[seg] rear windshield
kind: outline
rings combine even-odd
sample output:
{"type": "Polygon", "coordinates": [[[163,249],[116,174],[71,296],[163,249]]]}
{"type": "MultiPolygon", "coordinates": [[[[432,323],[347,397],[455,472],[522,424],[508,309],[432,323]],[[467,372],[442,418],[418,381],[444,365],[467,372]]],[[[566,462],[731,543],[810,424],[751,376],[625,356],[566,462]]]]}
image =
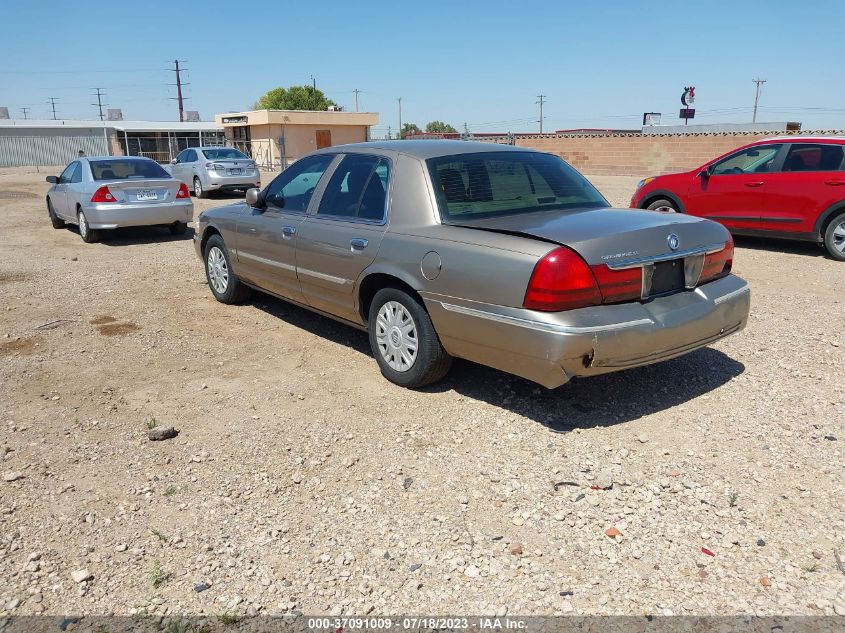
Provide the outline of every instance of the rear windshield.
{"type": "Polygon", "coordinates": [[[170,174],[163,169],[159,164],[151,160],[125,159],[115,159],[113,160],[102,160],[90,161],[91,168],[94,180],[99,181],[104,181],[128,179],[163,178],[171,178],[170,174]]]}
{"type": "Polygon", "coordinates": [[[248,160],[247,156],[238,150],[231,148],[213,148],[211,149],[207,149],[201,150],[205,157],[211,160],[226,159],[248,160]]]}
{"type": "Polygon", "coordinates": [[[601,208],[610,206],[606,199],[578,172],[556,156],[534,152],[498,152],[494,151],[432,158],[427,161],[437,197],[442,222],[518,214],[552,209],[601,208]]]}

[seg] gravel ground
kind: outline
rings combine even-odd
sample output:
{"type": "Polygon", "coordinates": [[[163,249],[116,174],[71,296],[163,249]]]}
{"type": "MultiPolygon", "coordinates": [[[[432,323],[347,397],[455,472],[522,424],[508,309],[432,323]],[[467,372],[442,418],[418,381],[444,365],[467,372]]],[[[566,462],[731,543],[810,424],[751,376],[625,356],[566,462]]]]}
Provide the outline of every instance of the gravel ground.
{"type": "MultiPolygon", "coordinates": [[[[553,391],[471,363],[458,362],[445,382],[418,393],[393,386],[380,376],[364,334],[266,296],[236,308],[213,301],[189,238],[173,238],[164,230],[124,230],[106,243],[85,245],[74,230],[52,230],[44,206],[44,170],[0,170],[0,306],[0,473],[0,614],[222,614],[302,612],[308,614],[845,614],[845,563],[837,567],[836,550],[845,562],[843,334],[843,266],[828,259],[813,245],[739,240],[734,268],[754,289],[748,329],[708,348],[658,365],[572,383],[553,391]],[[146,436],[151,426],[178,428],[175,439],[151,443],[146,436]]],[[[636,178],[598,176],[592,180],[615,204],[627,204],[636,178]]],[[[225,201],[196,201],[198,211],[225,201]]]]}

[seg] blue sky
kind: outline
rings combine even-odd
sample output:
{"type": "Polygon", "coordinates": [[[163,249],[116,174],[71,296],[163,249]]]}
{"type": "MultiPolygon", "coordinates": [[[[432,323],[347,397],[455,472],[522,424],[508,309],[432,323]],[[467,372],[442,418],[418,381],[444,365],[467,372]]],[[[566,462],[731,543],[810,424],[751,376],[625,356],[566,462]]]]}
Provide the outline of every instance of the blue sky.
{"type": "Polygon", "coordinates": [[[697,122],[750,122],[755,77],[765,78],[758,121],[800,120],[806,129],[845,129],[845,75],[842,71],[841,48],[845,4],[842,0],[693,2],[683,0],[638,2],[618,0],[591,1],[371,2],[185,1],[114,3],[0,0],[0,102],[17,118],[23,105],[30,108],[29,118],[50,118],[47,98],[56,96],[60,118],[94,118],[92,87],[102,87],[110,107],[122,107],[126,119],[172,120],[178,118],[170,61],[186,59],[188,108],[198,110],[205,121],[218,112],[246,109],[269,88],[309,83],[311,75],[332,100],[354,110],[354,89],[360,89],[360,109],[380,112],[379,133],[398,126],[398,97],[402,97],[403,121],[421,125],[436,118],[475,131],[537,131],[537,95],[546,94],[545,131],[577,127],[637,127],[645,110],[663,112],[663,123],[676,123],[683,86],[697,85],[697,122]]]}

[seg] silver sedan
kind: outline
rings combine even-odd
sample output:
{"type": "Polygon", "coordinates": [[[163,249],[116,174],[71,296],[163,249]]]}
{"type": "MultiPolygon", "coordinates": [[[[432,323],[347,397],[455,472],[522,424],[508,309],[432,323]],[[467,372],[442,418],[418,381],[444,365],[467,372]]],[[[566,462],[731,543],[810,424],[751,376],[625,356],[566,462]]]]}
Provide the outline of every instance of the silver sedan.
{"type": "Polygon", "coordinates": [[[63,228],[66,223],[79,225],[80,235],[85,242],[97,242],[103,230],[121,227],[161,225],[168,226],[173,234],[184,234],[193,216],[193,204],[186,186],[175,179],[153,160],[139,157],[82,157],[68,165],[60,176],[49,176],[45,179],[53,185],[48,191],[46,200],[48,213],[54,228],[63,228]]]}
{"type": "Polygon", "coordinates": [[[198,198],[205,198],[212,191],[223,191],[244,190],[255,187],[260,187],[260,174],[255,161],[236,149],[225,147],[197,147],[186,149],[178,154],[166,168],[172,175],[186,184],[198,198]]]}

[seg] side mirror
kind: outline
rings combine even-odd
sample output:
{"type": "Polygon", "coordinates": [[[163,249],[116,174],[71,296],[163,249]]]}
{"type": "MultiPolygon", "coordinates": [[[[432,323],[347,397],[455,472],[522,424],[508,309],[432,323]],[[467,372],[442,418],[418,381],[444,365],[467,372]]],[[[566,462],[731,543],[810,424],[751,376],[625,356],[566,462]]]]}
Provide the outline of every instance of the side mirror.
{"type": "Polygon", "coordinates": [[[712,174],[712,166],[708,166],[700,171],[697,176],[703,179],[708,179],[712,174]]]}
{"type": "Polygon", "coordinates": [[[245,201],[248,205],[254,208],[260,209],[264,209],[266,206],[264,202],[264,197],[260,189],[256,188],[251,188],[246,191],[245,201]]]}
{"type": "Polygon", "coordinates": [[[56,176],[52,176],[52,175],[46,177],[45,181],[52,184],[56,184],[59,182],[59,178],[56,176]]]}

